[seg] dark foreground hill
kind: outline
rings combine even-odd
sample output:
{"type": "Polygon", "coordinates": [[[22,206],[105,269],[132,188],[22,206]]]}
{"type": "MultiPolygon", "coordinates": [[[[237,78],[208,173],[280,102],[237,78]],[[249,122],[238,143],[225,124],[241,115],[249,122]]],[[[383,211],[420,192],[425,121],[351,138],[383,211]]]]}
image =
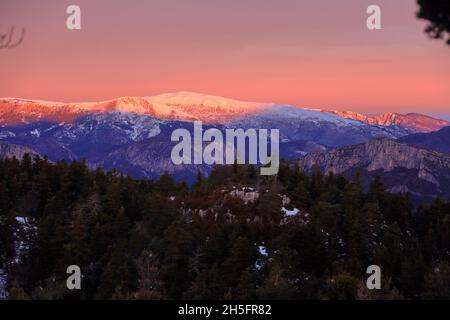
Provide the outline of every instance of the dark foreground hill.
{"type": "Polygon", "coordinates": [[[22,162],[15,159],[0,160],[0,296],[15,299],[264,299],[404,299],[450,298],[450,240],[449,236],[450,206],[448,202],[438,201],[426,206],[414,207],[408,196],[389,193],[378,178],[373,181],[365,193],[359,180],[350,181],[339,175],[324,176],[317,171],[310,176],[283,164],[277,177],[261,177],[253,167],[235,166],[215,168],[208,178],[199,177],[192,187],[174,181],[167,173],[156,180],[134,180],[114,172],[92,171],[82,162],[52,164],[45,160],[24,156],[22,162]],[[379,265],[382,271],[382,290],[370,291],[365,286],[368,265],[379,265]],[[81,290],[71,291],[66,289],[67,266],[77,264],[83,274],[81,290]]]}

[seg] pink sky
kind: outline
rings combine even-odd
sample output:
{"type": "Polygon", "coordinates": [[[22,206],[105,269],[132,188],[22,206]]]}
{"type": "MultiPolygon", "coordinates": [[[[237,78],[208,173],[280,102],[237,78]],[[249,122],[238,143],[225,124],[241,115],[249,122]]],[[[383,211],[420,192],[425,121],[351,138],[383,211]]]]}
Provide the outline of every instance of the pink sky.
{"type": "Polygon", "coordinates": [[[416,5],[414,0],[317,0],[313,1],[291,0],[150,0],[146,1],[134,0],[0,0],[0,33],[5,33],[11,25],[26,27],[27,33],[22,45],[14,49],[0,50],[0,97],[10,96],[61,101],[103,100],[120,96],[146,96],[173,91],[193,91],[252,101],[288,103],[301,106],[342,109],[374,114],[387,111],[427,113],[437,115],[450,115],[450,48],[442,41],[430,41],[423,32],[425,22],[415,19],[416,5]],[[66,29],[66,6],[76,4],[82,8],[82,31],[70,31],[66,29]],[[378,4],[382,10],[382,30],[370,31],[366,28],[366,7],[371,4],[378,4]]]}

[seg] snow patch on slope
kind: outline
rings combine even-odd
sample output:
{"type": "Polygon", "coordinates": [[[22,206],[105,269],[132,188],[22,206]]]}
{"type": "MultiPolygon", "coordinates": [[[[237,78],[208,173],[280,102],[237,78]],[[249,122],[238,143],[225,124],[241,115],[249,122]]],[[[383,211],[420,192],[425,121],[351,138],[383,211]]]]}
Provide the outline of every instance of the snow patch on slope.
{"type": "Polygon", "coordinates": [[[183,91],[176,93],[168,93],[150,97],[147,97],[146,100],[153,104],[156,107],[160,106],[164,107],[174,105],[194,105],[201,106],[199,105],[207,106],[212,108],[233,110],[246,108],[247,109],[255,109],[262,108],[268,105],[267,103],[247,102],[210,95],[209,95],[183,91]]]}
{"type": "Polygon", "coordinates": [[[291,210],[289,210],[284,207],[282,207],[282,210],[285,216],[295,216],[299,214],[300,212],[300,210],[296,208],[295,208],[291,210]]]}

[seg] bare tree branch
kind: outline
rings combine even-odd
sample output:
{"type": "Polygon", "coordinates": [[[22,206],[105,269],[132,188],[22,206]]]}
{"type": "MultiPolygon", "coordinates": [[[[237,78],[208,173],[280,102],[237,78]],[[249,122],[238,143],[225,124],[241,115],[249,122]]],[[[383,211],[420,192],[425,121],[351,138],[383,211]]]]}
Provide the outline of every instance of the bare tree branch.
{"type": "Polygon", "coordinates": [[[3,34],[0,37],[0,49],[13,48],[18,46],[22,43],[25,36],[25,33],[26,29],[24,28],[21,29],[21,33],[20,36],[17,41],[13,42],[14,35],[15,31],[15,26],[14,26],[10,28],[9,33],[3,34]]]}

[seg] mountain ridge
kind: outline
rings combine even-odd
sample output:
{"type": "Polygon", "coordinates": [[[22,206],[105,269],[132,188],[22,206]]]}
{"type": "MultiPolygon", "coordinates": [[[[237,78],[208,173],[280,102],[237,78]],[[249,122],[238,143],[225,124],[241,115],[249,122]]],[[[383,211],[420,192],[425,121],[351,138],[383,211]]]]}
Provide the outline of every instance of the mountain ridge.
{"type": "MultiPolygon", "coordinates": [[[[204,130],[213,127],[225,134],[226,129],[278,129],[280,140],[280,157],[291,162],[311,152],[331,150],[365,143],[378,138],[398,139],[410,134],[411,130],[389,122],[382,122],[388,125],[372,124],[362,121],[339,116],[331,113],[285,105],[268,104],[242,101],[188,92],[183,92],[149,97],[122,97],[107,101],[76,104],[12,99],[8,100],[0,99],[0,142],[23,146],[38,154],[46,155],[53,161],[64,159],[69,161],[85,159],[91,168],[100,167],[115,169],[125,174],[135,177],[155,178],[167,171],[174,174],[175,179],[194,180],[198,169],[206,175],[213,166],[175,166],[171,163],[170,152],[176,143],[170,140],[174,129],[183,128],[193,134],[193,121],[202,121],[204,130]]],[[[439,194],[441,190],[436,189],[435,181],[426,175],[426,171],[412,171],[421,169],[416,165],[397,166],[405,169],[410,181],[416,180],[431,185],[430,189],[439,194]]],[[[381,162],[394,158],[387,152],[381,162]]],[[[395,180],[396,174],[391,174],[387,179],[395,180]]],[[[410,160],[418,155],[413,153],[410,160]]]]}
{"type": "Polygon", "coordinates": [[[41,156],[41,155],[33,150],[33,149],[20,145],[13,144],[0,141],[0,159],[10,158],[14,157],[18,159],[22,159],[25,154],[27,154],[32,157],[37,156],[41,156]]]}
{"type": "Polygon", "coordinates": [[[349,177],[357,171],[362,172],[363,176],[373,176],[377,174],[383,176],[389,191],[409,192],[419,197],[431,197],[436,194],[450,199],[450,155],[424,149],[389,139],[374,139],[364,143],[342,147],[326,151],[307,154],[296,162],[300,169],[310,173],[315,167],[326,173],[342,174],[349,177]]]}
{"type": "Polygon", "coordinates": [[[420,147],[425,149],[438,151],[439,152],[450,154],[450,126],[441,129],[437,131],[426,133],[418,133],[409,135],[404,137],[400,137],[399,140],[400,141],[420,147]]]}
{"type": "Polygon", "coordinates": [[[0,99],[0,124],[12,124],[27,123],[44,118],[63,122],[72,121],[78,117],[95,112],[106,112],[113,111],[128,112],[151,116],[169,120],[193,121],[198,120],[207,123],[222,123],[235,120],[242,117],[278,108],[289,108],[317,112],[322,115],[330,114],[342,119],[347,119],[384,127],[395,126],[401,127],[411,133],[436,131],[450,124],[448,121],[417,113],[402,114],[393,112],[389,112],[378,116],[369,116],[357,112],[307,108],[284,104],[243,101],[217,96],[186,91],[167,93],[152,96],[137,97],[133,96],[124,96],[113,99],[95,102],[79,102],[69,103],[7,97],[0,99]]]}
{"type": "Polygon", "coordinates": [[[431,132],[436,131],[446,126],[450,126],[450,122],[440,119],[434,118],[430,116],[418,113],[411,113],[403,114],[395,112],[387,112],[377,116],[371,115],[366,115],[351,111],[327,110],[320,110],[322,111],[337,115],[344,118],[357,120],[369,124],[387,126],[398,125],[411,131],[411,133],[424,132],[431,132]]]}

